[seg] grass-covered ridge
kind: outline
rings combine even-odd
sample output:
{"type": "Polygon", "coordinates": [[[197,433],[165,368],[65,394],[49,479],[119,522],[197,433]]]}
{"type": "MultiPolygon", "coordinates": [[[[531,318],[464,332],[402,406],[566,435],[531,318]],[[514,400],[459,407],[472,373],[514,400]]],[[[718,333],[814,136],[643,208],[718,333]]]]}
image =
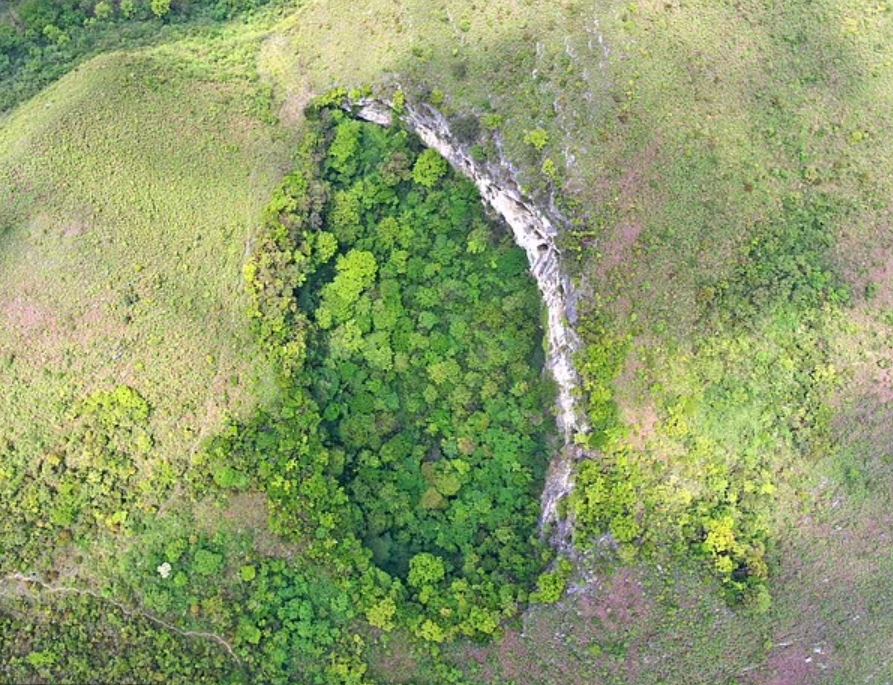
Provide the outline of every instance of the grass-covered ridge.
{"type": "Polygon", "coordinates": [[[216,26],[227,20],[250,13],[268,4],[270,0],[194,0],[190,2],[172,2],[168,0],[99,0],[95,3],[76,0],[13,0],[0,9],[0,114],[24,101],[66,73],[79,62],[92,55],[117,49],[168,42],[194,31],[207,33],[216,26]]]}

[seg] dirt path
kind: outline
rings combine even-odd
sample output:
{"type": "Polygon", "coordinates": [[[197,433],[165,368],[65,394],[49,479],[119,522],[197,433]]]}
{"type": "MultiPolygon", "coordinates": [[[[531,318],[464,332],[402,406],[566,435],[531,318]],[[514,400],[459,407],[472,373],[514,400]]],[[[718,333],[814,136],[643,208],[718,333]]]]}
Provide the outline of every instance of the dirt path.
{"type": "Polygon", "coordinates": [[[3,584],[16,583],[20,585],[20,593],[29,591],[32,586],[36,586],[41,591],[53,594],[72,594],[89,596],[99,601],[111,604],[128,617],[138,616],[144,618],[161,627],[184,637],[207,639],[214,641],[221,645],[236,662],[241,663],[231,645],[222,637],[214,633],[199,631],[184,630],[166,621],[144,611],[130,608],[117,601],[101,595],[91,590],[69,586],[57,586],[47,583],[35,576],[31,576],[18,573],[12,573],[2,578],[3,584]]]}

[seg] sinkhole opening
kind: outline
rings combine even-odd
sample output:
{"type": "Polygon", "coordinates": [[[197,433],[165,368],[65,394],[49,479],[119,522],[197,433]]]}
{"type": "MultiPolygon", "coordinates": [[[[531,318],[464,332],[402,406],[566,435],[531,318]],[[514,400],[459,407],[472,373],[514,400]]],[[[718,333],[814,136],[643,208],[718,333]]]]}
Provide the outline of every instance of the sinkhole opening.
{"type": "MultiPolygon", "coordinates": [[[[452,170],[445,159],[398,125],[386,128],[357,120],[337,109],[319,112],[305,150],[312,160],[299,179],[313,209],[304,208],[298,244],[304,245],[297,301],[306,330],[302,381],[319,412],[318,434],[328,455],[327,477],[335,479],[347,497],[348,520],[380,569],[404,580],[420,595],[436,585],[466,588],[507,607],[523,599],[543,567],[546,551],[539,545],[537,528],[543,481],[557,437],[552,413],[554,387],[544,372],[542,305],[523,250],[515,245],[508,227],[488,217],[475,185],[452,170]]],[[[288,210],[287,193],[277,211],[288,210]]]]}

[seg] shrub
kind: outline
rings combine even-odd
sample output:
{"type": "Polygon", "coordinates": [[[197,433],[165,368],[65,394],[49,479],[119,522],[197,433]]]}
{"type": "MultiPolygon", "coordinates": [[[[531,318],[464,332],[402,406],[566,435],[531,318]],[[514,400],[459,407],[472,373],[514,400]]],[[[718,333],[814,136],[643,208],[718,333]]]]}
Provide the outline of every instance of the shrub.
{"type": "Polygon", "coordinates": [[[410,563],[410,569],[408,578],[408,582],[415,587],[421,587],[427,585],[433,585],[443,580],[445,573],[445,567],[442,559],[429,553],[420,553],[413,557],[410,563]]]}
{"type": "Polygon", "coordinates": [[[366,612],[367,619],[371,625],[387,632],[392,631],[395,625],[394,620],[397,610],[397,606],[393,598],[389,597],[378,602],[366,612]]]}
{"type": "Polygon", "coordinates": [[[114,13],[114,9],[111,3],[106,0],[99,0],[94,7],[94,16],[100,20],[106,20],[111,18],[114,13]]]}
{"type": "Polygon", "coordinates": [[[504,124],[504,116],[494,113],[485,114],[482,120],[483,126],[487,129],[493,131],[502,128],[504,124]]]}
{"type": "Polygon", "coordinates": [[[362,130],[362,124],[356,120],[346,119],[335,129],[335,137],[328,151],[330,167],[341,174],[349,176],[356,173],[358,163],[357,154],[360,148],[360,138],[362,130]]]}
{"type": "Polygon", "coordinates": [[[204,549],[198,549],[195,553],[192,565],[193,572],[202,576],[211,576],[219,573],[223,565],[223,557],[208,550],[204,549]]]}
{"type": "Polygon", "coordinates": [[[525,131],[523,139],[525,143],[533,147],[537,151],[541,151],[549,144],[549,136],[547,131],[541,128],[525,131]]]}
{"type": "Polygon", "coordinates": [[[434,150],[430,149],[426,149],[418,158],[413,168],[413,180],[418,184],[426,188],[433,188],[447,172],[448,168],[446,160],[434,150]]]}
{"type": "Polygon", "coordinates": [[[159,18],[164,18],[171,12],[171,0],[150,0],[150,9],[155,16],[159,18]]]}
{"type": "Polygon", "coordinates": [[[404,91],[397,91],[394,95],[392,105],[393,109],[395,113],[400,114],[404,113],[406,104],[406,97],[404,91]]]}
{"type": "Polygon", "coordinates": [[[541,574],[537,582],[537,590],[531,594],[530,601],[545,604],[553,604],[559,601],[563,597],[566,590],[569,579],[573,571],[573,564],[565,558],[561,558],[553,571],[541,574]]]}
{"type": "Polygon", "coordinates": [[[71,41],[69,35],[54,24],[47,24],[42,31],[44,37],[50,42],[62,47],[71,41]]]}
{"type": "Polygon", "coordinates": [[[542,172],[548,179],[554,183],[557,183],[559,179],[559,171],[554,161],[550,158],[546,158],[543,163],[541,168],[542,172]]]}
{"type": "Polygon", "coordinates": [[[121,13],[125,18],[129,19],[133,18],[136,14],[137,10],[136,0],[120,0],[119,6],[121,13]]]}

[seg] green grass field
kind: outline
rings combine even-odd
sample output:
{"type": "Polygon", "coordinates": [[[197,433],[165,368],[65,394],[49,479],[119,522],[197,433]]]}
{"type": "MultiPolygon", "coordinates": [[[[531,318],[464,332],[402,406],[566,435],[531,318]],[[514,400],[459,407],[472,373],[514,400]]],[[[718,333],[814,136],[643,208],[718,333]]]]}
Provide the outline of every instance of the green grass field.
{"type": "Polygon", "coordinates": [[[24,459],[33,459],[67,433],[76,402],[94,392],[126,384],[138,390],[152,406],[151,422],[159,458],[183,470],[203,439],[213,434],[227,414],[244,415],[263,399],[264,364],[259,361],[244,315],[241,270],[259,211],[289,161],[289,134],[264,122],[256,86],[246,78],[230,77],[215,79],[196,76],[188,58],[111,54],[78,69],[11,115],[2,131],[3,168],[2,328],[4,437],[24,459]]]}
{"type": "MultiPolygon", "coordinates": [[[[582,482],[608,485],[608,500],[585,509],[577,543],[586,551],[562,601],[530,608],[489,644],[460,641],[437,648],[361,626],[372,683],[579,683],[788,685],[886,683],[893,679],[893,556],[891,552],[893,267],[890,200],[893,180],[893,3],[874,0],[548,2],[544,0],[312,2],[277,4],[250,17],[178,32],[150,47],[125,49],[91,58],[0,119],[0,455],[17,464],[38,463],[77,430],[80,404],[97,393],[129,385],[148,402],[152,457],[140,466],[138,507],[166,514],[138,535],[110,528],[73,552],[64,540],[41,557],[0,561],[2,572],[48,571],[143,602],[115,561],[116,551],[164,536],[165,525],[233,532],[219,547],[244,556],[242,533],[251,532],[259,554],[299,560],[301,545],[267,532],[262,493],[252,492],[195,505],[182,482],[203,445],[233,418],[246,419],[277,400],[276,384],[249,326],[242,271],[273,190],[291,167],[308,102],[335,87],[365,87],[435,103],[450,117],[473,114],[498,137],[525,188],[541,203],[553,198],[570,223],[562,239],[567,265],[581,289],[588,408],[603,424],[602,461],[582,482]],[[733,600],[725,559],[748,560],[749,579],[765,563],[760,593],[733,600]],[[727,516],[736,540],[725,549],[704,548],[705,530],[727,516]],[[592,541],[633,523],[639,532],[616,551],[592,541]]],[[[180,621],[191,630],[213,623],[211,612],[180,621]]]]}

